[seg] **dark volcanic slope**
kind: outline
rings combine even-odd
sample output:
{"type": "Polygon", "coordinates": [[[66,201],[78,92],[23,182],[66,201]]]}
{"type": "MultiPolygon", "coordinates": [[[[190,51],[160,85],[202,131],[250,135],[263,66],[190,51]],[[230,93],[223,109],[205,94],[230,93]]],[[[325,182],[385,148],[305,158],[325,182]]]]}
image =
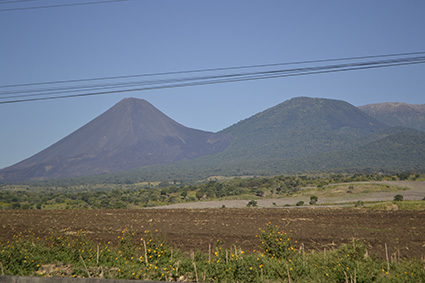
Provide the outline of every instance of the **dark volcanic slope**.
{"type": "Polygon", "coordinates": [[[230,144],[231,138],[224,134],[216,134],[188,128],[172,120],[146,101],[132,98],[123,100],[107,111],[87,124],[55,144],[35,155],[19,163],[0,171],[0,181],[14,181],[77,176],[119,171],[142,166],[167,163],[194,158],[222,151],[230,144]]]}
{"type": "Polygon", "coordinates": [[[425,104],[419,105],[414,105],[403,103],[381,103],[377,104],[371,104],[359,107],[360,110],[380,121],[394,127],[399,126],[407,127],[420,130],[425,131],[425,104]]]}

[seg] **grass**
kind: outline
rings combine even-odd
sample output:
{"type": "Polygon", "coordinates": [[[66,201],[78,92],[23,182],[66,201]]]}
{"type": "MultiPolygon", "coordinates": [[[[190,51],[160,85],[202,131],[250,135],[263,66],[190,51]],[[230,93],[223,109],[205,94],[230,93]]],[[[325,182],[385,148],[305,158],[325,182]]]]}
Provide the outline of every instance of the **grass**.
{"type": "Polygon", "coordinates": [[[196,252],[188,255],[168,246],[157,231],[146,231],[138,235],[124,228],[117,236],[116,242],[104,244],[95,243],[88,240],[82,231],[76,235],[54,234],[42,239],[36,237],[34,233],[30,236],[15,235],[12,240],[0,242],[0,265],[2,274],[50,277],[79,277],[176,281],[229,282],[425,282],[424,262],[400,258],[388,262],[369,254],[362,242],[356,241],[324,252],[308,251],[290,235],[268,222],[264,227],[259,229],[258,240],[258,249],[251,251],[244,251],[235,246],[229,249],[224,249],[220,240],[215,241],[208,253],[196,252]]]}
{"type": "Polygon", "coordinates": [[[376,203],[372,205],[369,205],[368,207],[375,210],[388,210],[392,209],[403,210],[417,210],[415,211],[425,210],[425,202],[424,200],[420,201],[415,201],[405,200],[403,201],[389,201],[376,203]]]}
{"type": "Polygon", "coordinates": [[[384,192],[395,192],[399,191],[408,190],[407,188],[403,188],[396,186],[392,186],[383,184],[365,183],[350,183],[348,184],[329,185],[322,188],[314,188],[304,189],[294,194],[294,196],[305,196],[316,195],[320,198],[321,197],[340,197],[358,195],[364,195],[369,193],[384,192]]]}

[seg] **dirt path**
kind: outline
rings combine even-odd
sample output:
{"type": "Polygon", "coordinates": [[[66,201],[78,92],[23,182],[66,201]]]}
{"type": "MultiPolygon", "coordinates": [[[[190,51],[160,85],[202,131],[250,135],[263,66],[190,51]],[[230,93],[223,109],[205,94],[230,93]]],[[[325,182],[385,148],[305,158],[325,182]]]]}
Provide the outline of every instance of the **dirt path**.
{"type": "MultiPolygon", "coordinates": [[[[347,195],[342,198],[340,197],[320,197],[318,204],[331,203],[342,203],[355,202],[360,200],[363,201],[392,201],[395,194],[402,194],[406,200],[422,200],[425,196],[425,181],[383,181],[381,182],[362,182],[352,183],[355,184],[369,183],[382,184],[404,188],[408,188],[408,190],[403,190],[387,192],[375,192],[362,195],[347,195]]],[[[173,209],[184,208],[195,209],[218,208],[222,208],[223,204],[227,208],[241,208],[246,207],[249,200],[217,200],[213,201],[206,201],[187,203],[180,203],[157,207],[154,209],[173,209]]],[[[276,207],[283,207],[286,205],[294,205],[299,201],[304,201],[305,204],[308,204],[310,200],[309,197],[289,196],[290,197],[272,198],[256,199],[258,207],[263,207],[267,208],[276,207]]],[[[345,185],[349,185],[351,183],[342,183],[345,185]]],[[[335,186],[339,184],[331,184],[335,186]]]]}

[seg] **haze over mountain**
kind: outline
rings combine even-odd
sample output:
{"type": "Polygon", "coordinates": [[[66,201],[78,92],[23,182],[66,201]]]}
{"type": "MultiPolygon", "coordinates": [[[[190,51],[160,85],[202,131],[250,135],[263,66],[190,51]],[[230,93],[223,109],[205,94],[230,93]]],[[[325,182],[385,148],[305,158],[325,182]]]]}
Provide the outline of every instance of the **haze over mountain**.
{"type": "Polygon", "coordinates": [[[316,98],[299,97],[289,100],[233,125],[216,134],[186,128],[170,119],[144,100],[128,99],[122,101],[94,120],[62,140],[34,156],[15,165],[0,171],[0,178],[6,181],[78,176],[110,172],[116,173],[96,176],[98,182],[128,182],[203,178],[216,175],[232,176],[237,175],[265,175],[319,172],[376,171],[403,171],[408,170],[425,171],[425,132],[403,127],[392,127],[368,115],[363,111],[344,101],[316,98]]]}
{"type": "Polygon", "coordinates": [[[403,103],[380,103],[376,104],[371,104],[359,107],[359,109],[378,120],[391,126],[399,126],[411,128],[420,130],[425,132],[425,104],[419,105],[415,105],[403,103]]]}
{"type": "Polygon", "coordinates": [[[187,128],[169,118],[145,100],[130,98],[121,101],[104,113],[63,139],[32,157],[0,171],[0,180],[6,181],[25,180],[65,177],[70,177],[119,171],[142,166],[174,162],[182,160],[191,159],[210,154],[220,152],[230,145],[231,138],[224,134],[218,134],[187,128]]]}

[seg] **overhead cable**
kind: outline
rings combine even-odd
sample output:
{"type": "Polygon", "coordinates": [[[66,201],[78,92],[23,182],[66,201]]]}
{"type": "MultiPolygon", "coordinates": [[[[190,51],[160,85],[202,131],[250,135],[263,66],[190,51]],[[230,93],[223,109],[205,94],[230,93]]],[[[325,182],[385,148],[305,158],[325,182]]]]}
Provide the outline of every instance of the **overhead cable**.
{"type": "Polygon", "coordinates": [[[217,84],[277,78],[328,73],[370,69],[399,66],[425,63],[425,56],[418,56],[414,57],[389,59],[383,60],[358,62],[352,63],[347,63],[332,65],[312,66],[300,68],[282,69],[252,72],[230,73],[218,74],[207,76],[183,77],[179,77],[164,79],[133,82],[106,85],[104,86],[100,85],[89,87],[73,87],[59,91],[57,90],[48,92],[36,91],[30,94],[8,95],[10,96],[0,96],[0,104],[57,99],[76,97],[90,96],[129,92],[182,87],[217,84]],[[117,88],[114,90],[108,90],[112,88],[117,88]]]}
{"type": "Polygon", "coordinates": [[[61,84],[81,82],[104,80],[124,79],[142,77],[158,76],[173,75],[195,73],[210,72],[221,71],[256,68],[273,67],[289,65],[307,64],[318,63],[334,62],[339,61],[348,61],[357,60],[378,58],[395,57],[416,55],[425,54],[425,50],[420,52],[398,53],[379,55],[374,55],[351,57],[338,58],[324,59],[313,60],[299,61],[264,64],[250,65],[236,66],[215,68],[199,69],[178,71],[162,72],[116,76],[103,77],[89,78],[66,80],[62,80],[42,82],[38,82],[19,84],[4,85],[0,85],[0,89],[3,88],[40,85],[61,84]]]}
{"type": "Polygon", "coordinates": [[[110,3],[117,2],[121,2],[130,1],[128,0],[105,0],[105,1],[85,2],[77,3],[61,4],[51,5],[39,6],[21,7],[4,9],[0,9],[0,12],[6,12],[24,10],[43,9],[50,8],[69,7],[74,6],[78,6],[93,5],[110,3]]]}

